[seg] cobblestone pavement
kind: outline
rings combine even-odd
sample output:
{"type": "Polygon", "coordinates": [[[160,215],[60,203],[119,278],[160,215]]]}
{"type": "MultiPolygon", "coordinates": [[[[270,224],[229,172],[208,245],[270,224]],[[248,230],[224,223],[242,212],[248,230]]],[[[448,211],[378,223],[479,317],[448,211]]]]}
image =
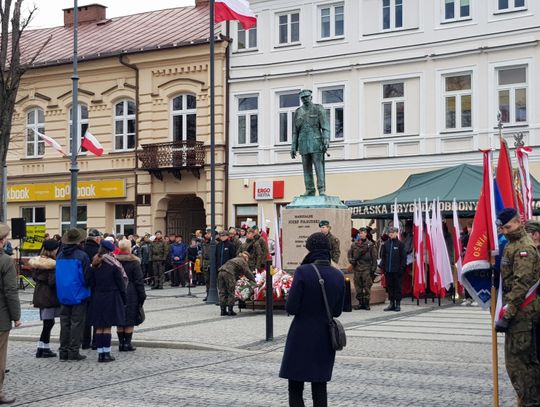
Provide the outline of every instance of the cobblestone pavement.
{"type": "MultiPolygon", "coordinates": [[[[81,363],[34,358],[35,342],[27,339],[38,337],[40,323],[29,304],[30,292],[21,292],[21,299],[25,305],[25,327],[12,332],[8,360],[10,371],[6,379],[6,392],[17,397],[16,405],[43,406],[279,406],[287,406],[286,381],[277,377],[281,360],[285,335],[291,320],[283,311],[277,311],[274,320],[275,341],[264,342],[265,311],[244,310],[238,318],[218,317],[218,307],[201,303],[201,289],[193,290],[199,298],[179,297],[184,291],[170,289],[151,293],[146,305],[148,319],[135,335],[141,345],[135,353],[114,353],[117,358],[115,363],[97,364],[95,352],[82,351],[90,357],[81,363]],[[199,346],[214,350],[188,349],[199,346]]],[[[487,312],[474,308],[429,303],[418,306],[405,300],[402,313],[382,312],[383,305],[375,306],[371,312],[359,311],[343,314],[342,320],[347,328],[348,344],[344,351],[338,353],[333,379],[328,388],[330,406],[491,406],[491,353],[489,316],[487,312]]],[[[503,350],[499,341],[501,406],[515,406],[514,394],[504,371],[503,350]]]]}

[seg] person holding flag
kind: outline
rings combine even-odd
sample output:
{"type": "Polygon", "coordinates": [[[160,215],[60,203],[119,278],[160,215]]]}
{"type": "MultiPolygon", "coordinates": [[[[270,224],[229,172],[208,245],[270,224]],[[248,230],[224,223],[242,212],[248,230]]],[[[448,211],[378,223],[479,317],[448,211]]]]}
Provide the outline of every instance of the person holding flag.
{"type": "Polygon", "coordinates": [[[509,242],[505,248],[501,264],[501,284],[497,311],[495,317],[495,331],[505,333],[505,360],[507,372],[519,399],[519,405],[523,407],[540,406],[540,363],[535,335],[535,331],[540,323],[540,297],[537,292],[540,281],[540,256],[533,242],[528,235],[521,223],[519,213],[513,208],[506,208],[498,214],[496,223],[509,242]]]}

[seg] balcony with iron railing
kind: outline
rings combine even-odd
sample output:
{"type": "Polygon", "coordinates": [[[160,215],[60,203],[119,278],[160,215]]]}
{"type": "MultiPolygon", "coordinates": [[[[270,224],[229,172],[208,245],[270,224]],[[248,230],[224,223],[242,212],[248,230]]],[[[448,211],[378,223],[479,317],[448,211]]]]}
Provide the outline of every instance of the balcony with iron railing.
{"type": "Polygon", "coordinates": [[[169,172],[179,179],[181,179],[181,171],[186,170],[192,172],[195,176],[200,177],[200,169],[205,165],[205,150],[203,142],[193,141],[174,141],[172,142],[145,144],[142,145],[142,151],[137,151],[137,157],[141,164],[139,168],[148,171],[159,179],[163,181],[163,171],[169,172]]]}

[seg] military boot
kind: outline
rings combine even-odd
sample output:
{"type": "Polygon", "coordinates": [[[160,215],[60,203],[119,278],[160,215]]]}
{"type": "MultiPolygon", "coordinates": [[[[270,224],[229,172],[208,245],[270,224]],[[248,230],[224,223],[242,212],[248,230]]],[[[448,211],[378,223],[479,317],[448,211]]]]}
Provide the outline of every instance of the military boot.
{"type": "Polygon", "coordinates": [[[221,306],[221,316],[226,316],[228,315],[227,311],[226,306],[221,306]]]}
{"type": "Polygon", "coordinates": [[[400,305],[400,301],[398,301],[400,300],[396,301],[394,311],[398,312],[401,311],[400,305]]]}
{"type": "Polygon", "coordinates": [[[228,309],[228,315],[230,316],[234,316],[238,314],[234,312],[233,308],[234,308],[233,306],[229,306],[228,309]]]}
{"type": "Polygon", "coordinates": [[[364,308],[365,310],[369,310],[371,309],[370,306],[370,300],[368,299],[364,299],[364,308]]]}
{"type": "Polygon", "coordinates": [[[360,299],[357,305],[354,306],[355,311],[356,310],[360,310],[363,309],[363,301],[364,300],[360,299]]]}
{"type": "Polygon", "coordinates": [[[121,352],[125,351],[125,333],[123,332],[117,332],[119,347],[119,351],[121,352]]]}
{"type": "Polygon", "coordinates": [[[395,311],[395,301],[390,301],[390,305],[385,308],[384,307],[384,311],[395,311]]]}

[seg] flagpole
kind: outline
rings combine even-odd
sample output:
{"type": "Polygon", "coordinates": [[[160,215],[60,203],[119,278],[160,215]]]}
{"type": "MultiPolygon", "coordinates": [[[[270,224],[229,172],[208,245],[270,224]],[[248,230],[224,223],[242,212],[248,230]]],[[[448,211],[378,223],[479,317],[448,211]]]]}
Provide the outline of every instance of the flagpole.
{"type": "Polygon", "coordinates": [[[217,285],[216,254],[216,235],[215,204],[215,77],[215,37],[214,10],[215,0],[210,0],[209,4],[210,10],[210,100],[210,189],[210,206],[211,228],[210,257],[210,280],[209,291],[207,297],[207,304],[218,304],[217,285]]]}
{"type": "Polygon", "coordinates": [[[77,160],[78,154],[78,143],[79,145],[78,133],[78,60],[78,0],[74,0],[73,19],[73,63],[72,86],[72,104],[71,109],[72,113],[71,146],[71,166],[70,170],[71,174],[71,185],[70,190],[71,194],[70,205],[70,228],[75,228],[77,224],[77,190],[78,164],[77,160]]]}

